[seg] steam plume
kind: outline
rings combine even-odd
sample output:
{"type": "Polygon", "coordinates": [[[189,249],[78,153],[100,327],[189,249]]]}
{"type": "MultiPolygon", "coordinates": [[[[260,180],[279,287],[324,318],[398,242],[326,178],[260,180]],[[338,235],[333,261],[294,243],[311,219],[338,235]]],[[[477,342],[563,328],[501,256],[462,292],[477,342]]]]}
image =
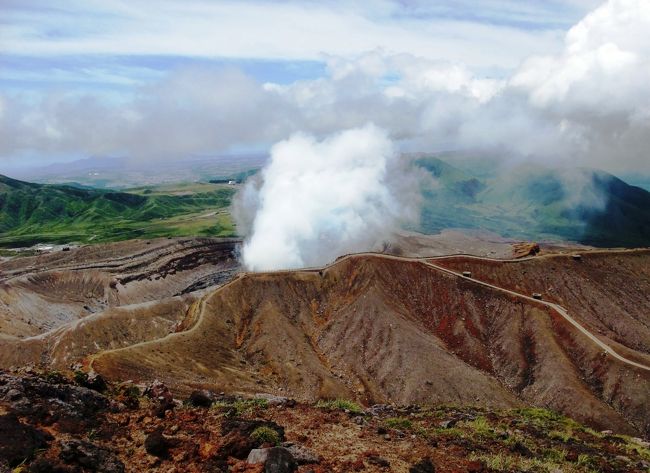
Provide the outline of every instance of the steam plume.
{"type": "MultiPolygon", "coordinates": [[[[244,263],[251,270],[267,270],[302,267],[323,264],[344,253],[366,250],[386,238],[400,222],[417,214],[408,193],[399,191],[405,182],[403,172],[394,172],[399,165],[399,157],[385,132],[372,124],[338,133],[320,141],[309,135],[297,134],[273,146],[269,165],[262,172],[262,182],[248,184],[240,198],[257,205],[256,209],[242,206],[255,212],[250,237],[244,245],[242,254],[244,263]]],[[[246,215],[239,214],[240,225],[246,225],[246,215]]]]}

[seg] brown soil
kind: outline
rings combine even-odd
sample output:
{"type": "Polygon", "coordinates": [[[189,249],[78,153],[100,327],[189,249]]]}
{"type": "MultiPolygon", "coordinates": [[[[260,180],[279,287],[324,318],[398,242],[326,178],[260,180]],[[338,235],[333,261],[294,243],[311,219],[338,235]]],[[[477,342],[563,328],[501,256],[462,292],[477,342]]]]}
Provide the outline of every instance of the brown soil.
{"type": "MultiPolygon", "coordinates": [[[[3,263],[0,299],[6,302],[0,349],[0,367],[19,366],[30,363],[63,369],[80,360],[114,381],[162,379],[175,393],[184,395],[197,388],[251,395],[260,391],[289,396],[307,402],[322,398],[348,397],[363,403],[430,404],[449,403],[494,409],[530,405],[550,407],[597,428],[647,435],[650,430],[650,373],[611,358],[559,314],[540,304],[441,271],[421,262],[370,255],[350,256],[323,270],[244,274],[220,288],[215,288],[235,272],[234,243],[205,240],[160,240],[150,243],[107,245],[3,263]],[[90,303],[101,306],[94,313],[78,308],[90,303]]],[[[461,258],[434,261],[458,271],[471,270],[474,277],[525,294],[538,292],[561,305],[596,335],[601,325],[612,332],[606,339],[619,354],[647,365],[650,251],[585,253],[579,263],[568,256],[543,256],[515,263],[491,262],[461,258]]]]}

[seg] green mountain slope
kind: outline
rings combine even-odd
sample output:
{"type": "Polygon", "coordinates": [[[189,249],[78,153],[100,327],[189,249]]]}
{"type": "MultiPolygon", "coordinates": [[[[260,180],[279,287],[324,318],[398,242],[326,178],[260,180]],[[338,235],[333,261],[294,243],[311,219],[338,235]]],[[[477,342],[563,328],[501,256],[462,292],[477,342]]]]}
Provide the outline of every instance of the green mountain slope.
{"type": "Polygon", "coordinates": [[[231,188],[215,186],[210,191],[185,195],[144,195],[59,185],[48,185],[28,183],[0,176],[0,246],[28,246],[39,242],[106,241],[140,237],[173,236],[189,234],[218,235],[233,234],[232,226],[225,225],[215,215],[211,226],[196,229],[194,214],[209,210],[216,211],[227,208],[235,191],[231,188]]]}
{"type": "Polygon", "coordinates": [[[449,227],[488,230],[506,237],[529,239],[550,239],[571,240],[598,246],[614,246],[633,247],[650,245],[650,192],[630,185],[610,174],[592,170],[572,170],[560,171],[537,167],[531,167],[480,177],[473,176],[470,171],[457,168],[435,156],[417,159],[415,164],[429,172],[437,181],[437,185],[423,189],[424,200],[419,231],[435,233],[449,227]]]}

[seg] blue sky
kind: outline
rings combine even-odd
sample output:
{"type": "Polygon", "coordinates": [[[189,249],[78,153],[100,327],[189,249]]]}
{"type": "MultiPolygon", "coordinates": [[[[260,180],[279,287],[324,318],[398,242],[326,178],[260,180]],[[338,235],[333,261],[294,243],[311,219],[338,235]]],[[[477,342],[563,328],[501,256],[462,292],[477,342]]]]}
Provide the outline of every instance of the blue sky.
{"type": "Polygon", "coordinates": [[[352,57],[377,48],[392,53],[407,53],[431,59],[461,62],[487,74],[499,75],[515,67],[529,54],[553,52],[560,48],[564,32],[595,5],[594,1],[552,1],[482,0],[326,2],[258,1],[164,1],[71,0],[64,2],[29,0],[0,0],[0,89],[6,93],[35,92],[53,88],[73,88],[77,90],[112,89],[128,92],[132,87],[159,79],[165,73],[183,66],[236,66],[263,82],[286,83],[323,76],[327,56],[352,57]]]}

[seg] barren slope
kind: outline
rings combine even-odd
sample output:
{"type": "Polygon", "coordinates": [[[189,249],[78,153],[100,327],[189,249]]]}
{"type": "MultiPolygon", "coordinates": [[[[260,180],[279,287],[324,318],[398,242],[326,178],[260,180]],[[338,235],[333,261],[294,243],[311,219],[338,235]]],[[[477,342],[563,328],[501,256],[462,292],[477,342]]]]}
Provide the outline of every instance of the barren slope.
{"type": "Polygon", "coordinates": [[[19,258],[0,263],[0,333],[19,338],[38,335],[110,308],[159,300],[216,284],[230,278],[239,267],[234,255],[236,241],[207,239],[162,239],[145,242],[135,241],[84,247],[67,252],[61,251],[28,258],[19,258]]]}
{"type": "Polygon", "coordinates": [[[0,366],[7,367],[35,363],[62,370],[81,360],[112,379],[148,381],[159,377],[181,394],[200,386],[225,392],[286,394],[304,400],[328,397],[356,398],[365,403],[450,403],[503,407],[531,404],[554,408],[592,425],[622,431],[649,432],[650,372],[603,354],[602,348],[551,307],[499,289],[504,286],[524,295],[536,291],[557,295],[556,301],[597,336],[595,320],[617,329],[617,342],[598,335],[619,354],[648,366],[644,330],[647,326],[650,252],[587,253],[579,263],[567,256],[547,257],[516,263],[494,262],[456,257],[429,261],[459,271],[471,269],[474,276],[500,287],[490,287],[447,273],[422,260],[376,255],[351,255],[322,270],[243,274],[222,288],[217,286],[235,273],[234,241],[196,240],[160,240],[96,246],[2,263],[0,298],[5,303],[0,332],[0,366]],[[624,316],[637,325],[625,332],[624,316]]]}
{"type": "Polygon", "coordinates": [[[649,432],[650,373],[602,355],[601,349],[558,314],[545,306],[447,274],[420,262],[366,255],[348,257],[323,271],[293,272],[247,275],[206,296],[201,303],[199,320],[190,330],[118,350],[101,353],[94,357],[93,367],[113,379],[144,379],[161,378],[180,392],[201,386],[224,391],[288,393],[301,399],[342,396],[359,398],[365,402],[428,403],[444,402],[506,406],[522,402],[551,407],[598,427],[649,432]]]}

